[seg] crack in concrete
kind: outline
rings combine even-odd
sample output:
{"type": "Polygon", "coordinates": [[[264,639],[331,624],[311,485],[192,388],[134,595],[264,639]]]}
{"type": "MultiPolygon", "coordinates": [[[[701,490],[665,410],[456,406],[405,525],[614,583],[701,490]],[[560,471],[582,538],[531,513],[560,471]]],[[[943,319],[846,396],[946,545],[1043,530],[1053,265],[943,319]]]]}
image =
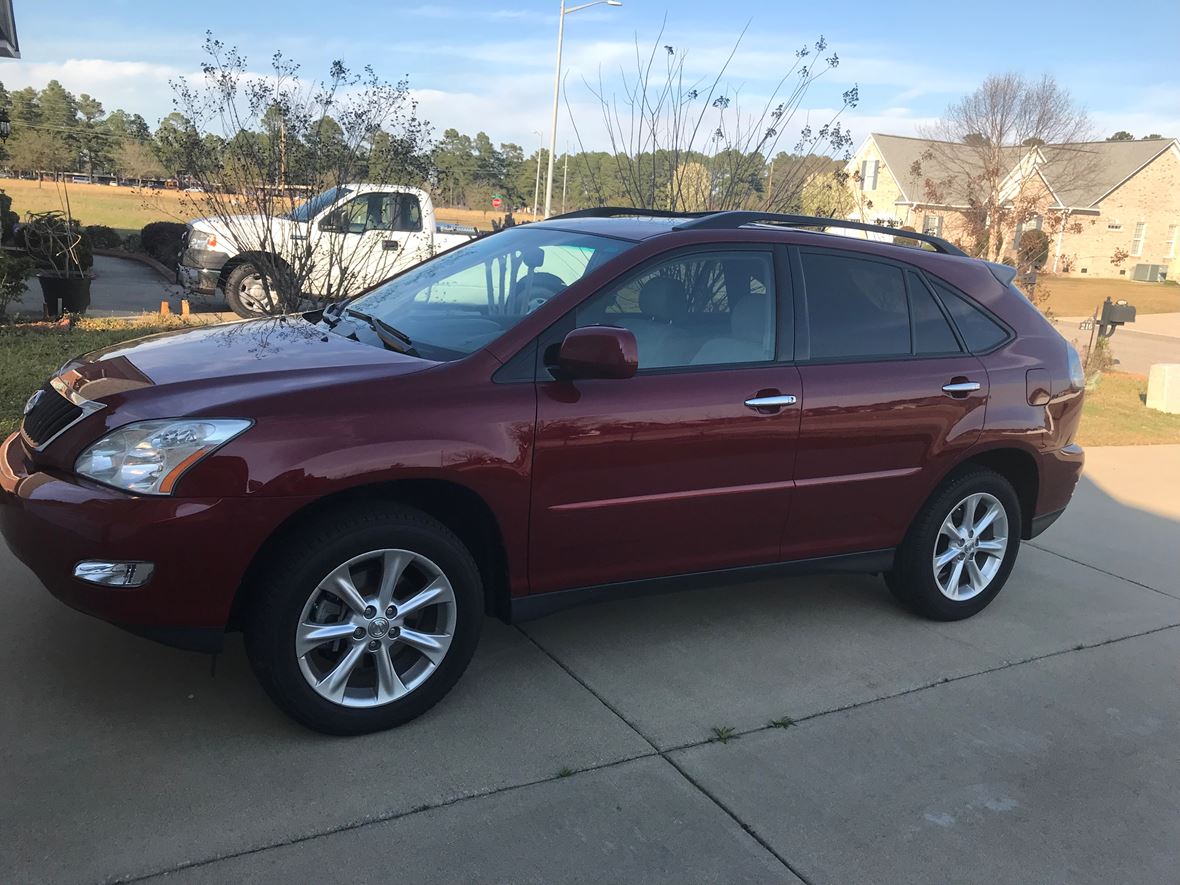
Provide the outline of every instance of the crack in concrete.
{"type": "Polygon", "coordinates": [[[1058,557],[1122,581],[1151,591],[1171,599],[1180,599],[1180,597],[1159,589],[1150,585],[1115,573],[1089,563],[1051,549],[1029,542],[1025,542],[1029,547],[1058,557]]]}

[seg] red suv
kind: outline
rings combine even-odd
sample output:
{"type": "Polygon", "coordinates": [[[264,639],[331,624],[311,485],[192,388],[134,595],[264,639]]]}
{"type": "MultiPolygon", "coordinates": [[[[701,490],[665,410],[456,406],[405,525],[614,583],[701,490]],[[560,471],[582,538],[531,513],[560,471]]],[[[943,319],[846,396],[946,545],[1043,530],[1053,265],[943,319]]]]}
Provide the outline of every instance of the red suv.
{"type": "Polygon", "coordinates": [[[0,524],[11,548],[67,605],[182,648],[216,649],[227,629],[243,629],[252,667],[274,701],[298,721],[329,733],[356,733],[391,727],[423,713],[452,687],[472,657],[485,612],[516,620],[619,594],[821,571],[880,572],[899,601],[928,618],[959,619],[983,610],[1007,580],[1021,543],[1046,529],[1067,507],[1084,457],[1074,441],[1084,382],[1076,353],[1012,284],[1013,270],[973,259],[938,238],[907,232],[911,246],[893,244],[893,230],[830,220],[734,211],[690,216],[602,208],[506,230],[437,256],[354,299],[308,313],[153,336],[72,360],[29,399],[21,429],[0,450],[0,524]],[[817,228],[873,230],[875,239],[832,235],[817,228]]]}

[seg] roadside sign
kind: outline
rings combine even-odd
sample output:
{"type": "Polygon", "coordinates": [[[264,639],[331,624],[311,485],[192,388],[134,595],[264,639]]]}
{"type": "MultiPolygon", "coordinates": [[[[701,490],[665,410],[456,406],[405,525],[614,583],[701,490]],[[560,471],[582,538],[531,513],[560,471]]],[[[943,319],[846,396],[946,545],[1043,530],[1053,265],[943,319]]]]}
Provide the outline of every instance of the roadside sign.
{"type": "Polygon", "coordinates": [[[491,204],[492,208],[497,209],[501,208],[503,201],[502,197],[499,195],[494,195],[491,200],[491,204]]]}

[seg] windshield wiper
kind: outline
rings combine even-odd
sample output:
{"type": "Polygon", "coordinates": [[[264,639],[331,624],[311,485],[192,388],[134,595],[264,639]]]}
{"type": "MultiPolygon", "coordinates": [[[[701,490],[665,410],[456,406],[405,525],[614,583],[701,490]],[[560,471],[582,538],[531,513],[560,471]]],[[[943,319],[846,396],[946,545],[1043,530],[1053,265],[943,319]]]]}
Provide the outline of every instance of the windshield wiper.
{"type": "Polygon", "coordinates": [[[374,316],[352,309],[347,309],[347,315],[366,322],[383,343],[395,350],[413,356],[419,356],[409,336],[395,327],[374,316]]]}

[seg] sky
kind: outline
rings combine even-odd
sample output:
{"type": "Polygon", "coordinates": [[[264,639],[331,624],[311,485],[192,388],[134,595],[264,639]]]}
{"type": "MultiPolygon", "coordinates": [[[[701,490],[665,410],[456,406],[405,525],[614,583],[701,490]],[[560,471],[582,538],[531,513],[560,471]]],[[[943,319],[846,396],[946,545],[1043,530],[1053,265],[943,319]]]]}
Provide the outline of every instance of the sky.
{"type": "MultiPolygon", "coordinates": [[[[670,45],[683,56],[691,79],[715,74],[740,37],[724,86],[746,108],[764,99],[793,62],[796,48],[824,36],[840,65],[813,85],[791,126],[819,125],[831,118],[844,89],[859,86],[860,106],[841,117],[858,143],[872,131],[914,135],[990,73],[1014,71],[1030,76],[1052,73],[1090,114],[1098,138],[1119,130],[1180,136],[1180,69],[1174,63],[1174,35],[1180,33],[1180,2],[1123,0],[1116,15],[1095,0],[1025,3],[844,2],[832,4],[791,0],[625,0],[621,8],[599,5],[566,16],[564,61],[565,93],[558,128],[557,150],[578,149],[571,114],[588,149],[608,146],[599,108],[588,83],[618,94],[623,71],[634,74],[636,48],[670,45]]],[[[437,136],[451,126],[469,134],[484,129],[495,142],[516,142],[529,153],[549,135],[559,0],[532,0],[430,3],[419,0],[202,0],[198,4],[135,0],[14,0],[22,59],[0,61],[0,81],[10,90],[58,79],[73,93],[89,92],[106,106],[141,113],[152,127],[173,108],[169,79],[198,76],[205,30],[244,51],[253,67],[263,70],[275,49],[300,62],[306,74],[319,76],[336,57],[357,68],[368,63],[390,81],[406,76],[437,136]]]]}

